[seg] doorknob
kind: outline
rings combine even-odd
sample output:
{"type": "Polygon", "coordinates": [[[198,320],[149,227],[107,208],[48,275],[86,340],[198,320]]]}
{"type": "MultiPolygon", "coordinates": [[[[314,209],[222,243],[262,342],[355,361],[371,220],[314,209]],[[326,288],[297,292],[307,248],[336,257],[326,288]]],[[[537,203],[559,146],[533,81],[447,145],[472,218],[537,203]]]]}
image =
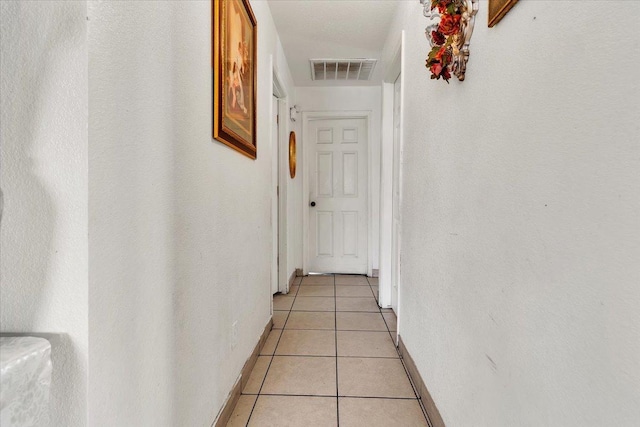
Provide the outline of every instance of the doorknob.
{"type": "Polygon", "coordinates": [[[315,201],[311,201],[310,205],[311,207],[315,207],[316,206],[316,202],[315,201]]]}

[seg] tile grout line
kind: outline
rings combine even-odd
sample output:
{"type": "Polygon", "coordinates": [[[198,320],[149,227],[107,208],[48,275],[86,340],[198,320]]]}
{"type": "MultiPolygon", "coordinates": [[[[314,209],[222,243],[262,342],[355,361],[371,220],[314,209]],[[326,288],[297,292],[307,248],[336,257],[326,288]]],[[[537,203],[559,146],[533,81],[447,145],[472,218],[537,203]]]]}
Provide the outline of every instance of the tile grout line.
{"type": "Polygon", "coordinates": [[[417,388],[415,385],[408,372],[408,370],[403,359],[401,358],[400,358],[404,371],[408,378],[412,388],[416,397],[417,403],[418,403],[422,413],[426,420],[428,426],[430,427],[432,426],[431,421],[428,416],[425,408],[417,392],[417,388]]]}
{"type": "MultiPolygon", "coordinates": [[[[388,322],[387,323],[387,319],[382,312],[382,306],[381,308],[379,300],[375,300],[378,302],[378,307],[380,310],[380,315],[384,321],[384,323],[387,327],[387,332],[388,330],[390,336],[399,358],[402,365],[402,369],[404,369],[404,373],[409,381],[409,384],[411,384],[411,388],[418,404],[420,406],[420,410],[426,421],[428,426],[431,426],[431,422],[427,416],[425,409],[418,395],[418,391],[415,385],[411,379],[411,375],[409,375],[409,371],[407,370],[407,366],[405,365],[397,345],[398,326],[396,325],[395,337],[394,337],[388,322]]],[[[367,281],[371,287],[371,283],[367,276],[367,281]]]]}
{"type": "MultiPolygon", "coordinates": [[[[283,332],[285,328],[289,318],[291,314],[291,307],[288,311],[288,312],[282,327],[281,329],[283,332]]],[[[294,301],[293,301],[295,304],[295,300],[299,291],[299,284],[295,294],[294,297],[293,295],[294,301]]],[[[284,310],[275,310],[275,309],[272,311],[286,311],[284,310]]],[[[274,353],[275,355],[275,350],[274,353]]],[[[292,305],[293,306],[293,302],[292,305]]]]}
{"type": "MultiPolygon", "coordinates": [[[[398,352],[396,343],[397,341],[397,337],[398,336],[394,337],[392,332],[389,327],[386,317],[385,317],[381,307],[380,306],[379,299],[376,300],[378,306],[379,312],[382,317],[388,332],[394,344],[394,347],[396,347],[396,352],[397,350],[398,352]]],[[[368,278],[367,279],[368,283],[369,281],[369,285],[371,288],[371,285],[368,278]]],[[[397,325],[396,328],[397,330],[397,325]]]]}
{"type": "MultiPolygon", "coordinates": [[[[339,310],[338,313],[380,313],[380,311],[345,311],[339,310]]],[[[336,311],[334,310],[326,310],[322,311],[314,310],[292,310],[290,311],[301,312],[321,312],[330,313],[336,311]]],[[[327,297],[325,298],[329,298],[331,297],[327,297]]],[[[305,297],[300,297],[303,298],[305,297]]],[[[278,310],[281,311],[283,310],[278,310]]]]}
{"type": "MultiPolygon", "coordinates": [[[[409,375],[405,365],[400,354],[399,350],[397,346],[397,330],[396,332],[396,338],[390,329],[386,318],[383,313],[378,301],[378,305],[380,313],[387,328],[387,330],[393,343],[395,350],[400,360],[408,380],[409,380],[412,389],[416,399],[418,399],[418,395],[415,387],[409,375]]],[[[371,287],[371,284],[368,278],[367,279],[371,287]]],[[[397,324],[395,328],[397,329],[397,324]]]]}
{"type": "MultiPolygon", "coordinates": [[[[395,360],[399,359],[399,356],[392,357],[390,356],[337,356],[338,359],[386,359],[395,360]]],[[[277,357],[287,357],[310,358],[326,358],[337,357],[332,355],[324,355],[294,354],[278,354],[277,357]]],[[[344,332],[343,330],[338,332],[344,332]]]]}
{"type": "MultiPolygon", "coordinates": [[[[373,294],[363,295],[342,295],[328,294],[323,295],[301,295],[303,294],[297,295],[301,298],[307,299],[320,298],[330,298],[334,297],[344,299],[369,299],[376,300],[373,294]]],[[[372,291],[368,288],[370,293],[372,291]]],[[[361,288],[365,288],[364,286],[361,288]]]]}
{"type": "MultiPolygon", "coordinates": [[[[350,395],[346,396],[339,396],[343,398],[354,399],[373,399],[384,400],[407,401],[413,401],[418,400],[414,397],[395,397],[373,396],[367,396],[350,395]]],[[[268,396],[291,397],[314,397],[331,398],[335,397],[334,395],[314,394],[293,394],[271,393],[264,393],[260,396],[268,396]]],[[[255,394],[246,394],[246,396],[258,396],[255,394]]]]}
{"type": "MultiPolygon", "coordinates": [[[[336,284],[336,286],[346,287],[351,288],[365,288],[370,285],[366,284],[336,284]]],[[[322,286],[328,286],[326,287],[334,286],[331,284],[304,284],[301,286],[308,288],[310,288],[322,286]]]]}
{"type": "MultiPolygon", "coordinates": [[[[379,299],[378,302],[378,306],[380,309],[380,314],[384,321],[397,353],[400,361],[413,391],[416,400],[426,421],[428,426],[431,427],[432,425],[420,398],[418,394],[417,389],[412,380],[407,368],[396,344],[397,336],[397,323],[395,333],[396,337],[394,338],[393,334],[389,327],[387,320],[382,311],[382,309],[379,304],[379,299]]],[[[370,286],[372,285],[367,277],[370,286]]]]}
{"type": "MultiPolygon", "coordinates": [[[[369,332],[388,333],[388,330],[381,330],[359,329],[335,329],[335,330],[343,332],[369,332]]],[[[329,331],[334,330],[330,328],[287,328],[287,330],[292,331],[329,331]]],[[[320,313],[329,313],[327,312],[317,312],[320,313]]],[[[315,313],[313,312],[307,312],[310,313],[315,313]]],[[[340,313],[342,312],[337,312],[340,313]]]]}
{"type": "MultiPolygon", "coordinates": [[[[270,358],[269,364],[266,370],[255,400],[248,418],[245,427],[248,427],[250,421],[256,406],[269,371],[273,362],[278,345],[281,338],[284,332],[284,329],[291,313],[294,303],[300,288],[299,289],[299,284],[290,309],[288,311],[287,319],[286,319],[277,341],[272,354],[270,355],[271,359],[270,358]]],[[[272,331],[274,330],[272,327],[272,331]]]]}

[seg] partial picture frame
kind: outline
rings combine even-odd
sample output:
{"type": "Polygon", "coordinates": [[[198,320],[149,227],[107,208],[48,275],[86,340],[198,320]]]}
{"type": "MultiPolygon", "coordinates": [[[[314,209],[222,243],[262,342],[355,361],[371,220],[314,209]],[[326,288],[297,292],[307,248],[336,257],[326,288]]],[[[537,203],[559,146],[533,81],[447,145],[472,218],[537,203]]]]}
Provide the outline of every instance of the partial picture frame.
{"type": "Polygon", "coordinates": [[[488,27],[492,27],[496,25],[507,13],[517,2],[519,0],[489,0],[488,11],[488,27]]]}
{"type": "Polygon", "coordinates": [[[248,0],[212,0],[212,52],[213,96],[213,138],[247,156],[256,160],[257,154],[256,121],[257,83],[256,69],[257,65],[257,22],[248,0]]]}
{"type": "Polygon", "coordinates": [[[295,132],[291,130],[289,137],[289,170],[291,179],[294,179],[296,175],[297,158],[296,136],[295,132]]]}

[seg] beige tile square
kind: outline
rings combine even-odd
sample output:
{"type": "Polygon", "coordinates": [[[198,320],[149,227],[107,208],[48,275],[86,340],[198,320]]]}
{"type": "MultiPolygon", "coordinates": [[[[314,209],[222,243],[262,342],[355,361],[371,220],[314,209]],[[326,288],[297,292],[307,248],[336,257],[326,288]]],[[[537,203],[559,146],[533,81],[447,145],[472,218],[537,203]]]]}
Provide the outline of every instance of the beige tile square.
{"type": "Polygon", "coordinates": [[[314,275],[312,276],[306,276],[302,279],[301,286],[308,285],[334,285],[334,275],[324,276],[318,276],[314,275]]]}
{"type": "Polygon", "coordinates": [[[369,286],[369,283],[366,276],[350,275],[335,275],[335,285],[359,285],[363,286],[365,285],[369,286]]]}
{"type": "Polygon", "coordinates": [[[336,297],[372,297],[373,293],[369,286],[358,286],[340,285],[336,285],[336,297]]]}
{"type": "Polygon", "coordinates": [[[349,312],[336,312],[337,330],[353,330],[376,331],[387,331],[387,328],[382,316],[380,313],[369,313],[361,312],[363,313],[349,312]]]}
{"type": "Polygon", "coordinates": [[[257,397],[256,395],[241,395],[236,405],[226,426],[229,427],[245,427],[248,421],[251,414],[252,409],[257,397]]]}
{"type": "Polygon", "coordinates": [[[376,300],[377,301],[379,301],[379,289],[376,285],[375,287],[371,287],[373,293],[376,300]]]}
{"type": "Polygon", "coordinates": [[[392,308],[382,308],[379,310],[383,313],[388,313],[393,312],[392,308]]]}
{"type": "Polygon", "coordinates": [[[340,396],[371,397],[408,398],[416,398],[414,392],[400,359],[374,358],[344,358],[338,357],[338,370],[339,386],[338,391],[340,396]]]}
{"type": "Polygon", "coordinates": [[[291,296],[295,297],[297,294],[300,286],[298,285],[292,285],[289,290],[289,292],[287,295],[287,296],[291,296]]]}
{"type": "Polygon", "coordinates": [[[302,426],[317,427],[337,427],[337,403],[335,397],[278,396],[271,396],[261,395],[258,399],[250,421],[249,426],[262,427],[298,427],[302,426]]]}
{"type": "Polygon", "coordinates": [[[339,414],[340,418],[339,422],[341,427],[386,427],[391,426],[414,427],[427,427],[428,425],[417,399],[406,400],[402,399],[352,398],[339,398],[339,414]]]}
{"type": "Polygon", "coordinates": [[[295,355],[318,356],[335,356],[336,352],[335,331],[319,330],[291,330],[287,329],[283,333],[281,337],[275,353],[277,355],[295,355]]]}
{"type": "Polygon", "coordinates": [[[335,314],[333,311],[329,312],[302,312],[292,311],[286,324],[285,329],[324,329],[335,330],[335,314]]]}
{"type": "Polygon", "coordinates": [[[283,329],[288,316],[290,312],[288,311],[276,311],[274,310],[272,319],[273,321],[273,329],[283,329]]]}
{"type": "MultiPolygon", "coordinates": [[[[275,356],[272,362],[261,391],[262,394],[310,395],[336,396],[336,358],[332,357],[279,356],[275,356]]],[[[370,359],[374,360],[392,360],[390,359],[370,359]]]]}
{"type": "Polygon", "coordinates": [[[397,331],[397,320],[396,315],[392,312],[386,312],[382,314],[385,320],[390,331],[394,332],[397,331]]]}
{"type": "Polygon", "coordinates": [[[271,360],[271,356],[258,356],[256,362],[242,393],[247,394],[258,394],[263,381],[268,369],[271,360]]]}
{"type": "Polygon", "coordinates": [[[369,277],[368,280],[371,286],[374,287],[378,287],[379,283],[379,278],[377,278],[369,277]]]}
{"type": "Polygon", "coordinates": [[[296,300],[293,306],[292,310],[297,311],[335,311],[335,302],[334,297],[296,297],[296,300]]]}
{"type": "Polygon", "coordinates": [[[280,311],[290,310],[293,304],[295,298],[292,296],[286,296],[278,294],[273,297],[273,309],[276,310],[282,310],[280,311]]]}
{"type": "Polygon", "coordinates": [[[300,285],[300,284],[302,281],[303,277],[295,277],[293,283],[295,285],[300,285]]]}
{"type": "Polygon", "coordinates": [[[322,296],[334,297],[334,285],[314,285],[312,286],[302,286],[297,295],[299,297],[322,296]]]}
{"type": "Polygon", "coordinates": [[[263,347],[260,352],[260,355],[273,355],[274,352],[279,339],[282,332],[282,330],[278,329],[272,329],[267,338],[263,347]]]}
{"type": "Polygon", "coordinates": [[[362,297],[336,297],[336,311],[368,312],[379,312],[379,308],[373,296],[366,298],[362,297]]]}
{"type": "Polygon", "coordinates": [[[398,358],[399,356],[388,332],[356,331],[337,331],[337,352],[338,356],[373,357],[381,357],[398,358]]]}

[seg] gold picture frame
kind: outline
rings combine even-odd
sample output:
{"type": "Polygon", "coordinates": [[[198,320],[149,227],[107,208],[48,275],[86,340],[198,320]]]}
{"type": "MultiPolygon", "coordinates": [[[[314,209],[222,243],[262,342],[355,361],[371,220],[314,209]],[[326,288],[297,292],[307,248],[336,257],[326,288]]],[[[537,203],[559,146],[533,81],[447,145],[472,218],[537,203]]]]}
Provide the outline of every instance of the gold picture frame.
{"type": "Polygon", "coordinates": [[[291,131],[289,137],[289,169],[291,179],[295,178],[296,172],[296,136],[294,131],[291,131]]]}
{"type": "Polygon", "coordinates": [[[488,11],[488,26],[491,27],[495,26],[507,13],[517,2],[519,0],[489,0],[488,11]]]}
{"type": "Polygon", "coordinates": [[[212,52],[213,84],[213,138],[253,159],[257,157],[256,124],[256,110],[257,24],[256,20],[248,0],[212,0],[212,52]]]}

